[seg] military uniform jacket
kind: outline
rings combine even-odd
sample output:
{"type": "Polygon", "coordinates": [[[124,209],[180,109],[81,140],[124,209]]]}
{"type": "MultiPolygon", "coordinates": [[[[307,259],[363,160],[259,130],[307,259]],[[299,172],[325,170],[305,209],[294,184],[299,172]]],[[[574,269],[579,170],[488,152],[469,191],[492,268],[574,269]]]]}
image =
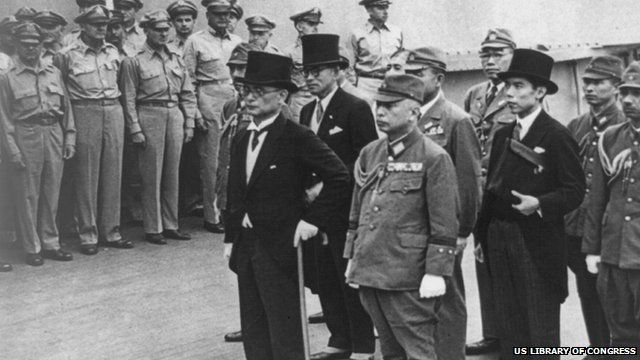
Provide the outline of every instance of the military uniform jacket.
{"type": "MultiPolygon", "coordinates": [[[[625,118],[624,114],[619,108],[616,102],[596,116],[593,112],[585,113],[569,122],[567,126],[577,142],[578,142],[582,164],[586,178],[586,193],[583,201],[579,208],[573,211],[565,216],[565,229],[567,234],[573,236],[582,237],[587,227],[586,222],[587,209],[590,207],[593,194],[591,190],[594,177],[602,176],[602,171],[596,171],[601,165],[598,154],[597,146],[598,140],[601,134],[607,127],[624,122],[625,118]]],[[[595,182],[599,183],[603,180],[599,179],[595,182]]]]}
{"type": "Polygon", "coordinates": [[[391,147],[387,138],[378,139],[363,149],[355,165],[356,177],[349,220],[349,232],[345,246],[344,256],[353,262],[347,277],[347,282],[384,290],[417,290],[425,274],[448,276],[452,275],[458,229],[456,216],[457,184],[454,166],[448,154],[434,142],[423,135],[417,128],[410,133],[391,147]]]}
{"type": "Polygon", "coordinates": [[[456,105],[449,101],[440,93],[437,100],[422,116],[418,124],[421,131],[439,145],[445,149],[450,156],[456,168],[460,204],[459,223],[459,232],[458,236],[466,238],[472,231],[475,225],[480,204],[481,185],[480,160],[480,145],[472,122],[468,114],[456,105]]]}
{"type": "Polygon", "coordinates": [[[599,155],[602,163],[602,167],[595,167],[594,171],[602,172],[598,177],[593,178],[591,194],[591,203],[588,209],[586,226],[582,244],[582,249],[584,253],[601,255],[601,261],[625,269],[640,270],[640,163],[640,135],[632,127],[629,121],[609,127],[601,136],[599,140],[599,155]]]}

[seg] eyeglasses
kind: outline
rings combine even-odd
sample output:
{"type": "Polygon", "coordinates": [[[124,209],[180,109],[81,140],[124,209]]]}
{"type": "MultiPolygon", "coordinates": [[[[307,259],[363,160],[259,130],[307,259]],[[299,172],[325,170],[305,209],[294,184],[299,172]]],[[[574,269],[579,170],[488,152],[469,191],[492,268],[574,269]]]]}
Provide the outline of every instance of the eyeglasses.
{"type": "Polygon", "coordinates": [[[320,72],[326,69],[328,69],[328,67],[314,67],[316,68],[304,69],[303,72],[304,76],[307,77],[310,75],[317,78],[320,74],[320,72]]]}
{"type": "Polygon", "coordinates": [[[266,95],[266,94],[273,93],[280,91],[280,89],[267,90],[263,88],[258,88],[246,85],[241,87],[242,90],[246,97],[250,94],[254,95],[256,97],[262,97],[266,95]]]}

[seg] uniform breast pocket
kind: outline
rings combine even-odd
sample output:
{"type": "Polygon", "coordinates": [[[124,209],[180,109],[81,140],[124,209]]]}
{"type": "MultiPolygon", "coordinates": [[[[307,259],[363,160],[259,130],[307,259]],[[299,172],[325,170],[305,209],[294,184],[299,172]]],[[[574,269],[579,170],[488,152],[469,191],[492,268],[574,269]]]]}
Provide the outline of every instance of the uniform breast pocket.
{"type": "Polygon", "coordinates": [[[183,82],[184,76],[185,78],[185,73],[181,67],[177,66],[170,68],[169,77],[172,87],[178,91],[179,91],[183,82]]]}
{"type": "Polygon", "coordinates": [[[61,108],[64,95],[64,92],[62,88],[56,84],[51,84],[47,86],[47,93],[48,101],[53,107],[57,108],[61,108]]]}
{"type": "Polygon", "coordinates": [[[404,195],[409,195],[412,193],[418,192],[422,187],[422,177],[416,177],[395,179],[391,182],[389,190],[393,193],[400,193],[404,195]]]}
{"type": "Polygon", "coordinates": [[[96,67],[90,64],[78,64],[74,64],[71,70],[71,76],[75,81],[80,89],[93,90],[97,89],[101,87],[101,83],[99,79],[98,72],[96,67]]]}
{"type": "Polygon", "coordinates": [[[119,66],[116,60],[112,60],[104,63],[101,67],[101,69],[104,74],[104,76],[110,89],[114,89],[118,88],[118,70],[119,66]]]}
{"type": "Polygon", "coordinates": [[[149,93],[157,92],[161,88],[165,87],[165,79],[161,71],[151,70],[144,70],[144,68],[140,74],[141,86],[143,89],[147,89],[149,93]]]}
{"type": "Polygon", "coordinates": [[[218,57],[211,55],[207,54],[203,54],[200,59],[201,61],[200,67],[201,66],[203,72],[208,73],[218,74],[222,73],[225,69],[226,64],[218,57]]]}
{"type": "Polygon", "coordinates": [[[25,112],[33,110],[39,108],[39,99],[38,92],[36,88],[31,87],[19,90],[14,92],[14,95],[18,112],[25,112]]]}

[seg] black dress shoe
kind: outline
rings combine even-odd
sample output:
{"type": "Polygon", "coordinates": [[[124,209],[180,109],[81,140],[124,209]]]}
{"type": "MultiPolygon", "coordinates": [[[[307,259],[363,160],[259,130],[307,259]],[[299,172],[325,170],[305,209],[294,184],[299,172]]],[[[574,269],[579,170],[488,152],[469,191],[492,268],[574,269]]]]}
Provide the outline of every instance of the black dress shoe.
{"type": "Polygon", "coordinates": [[[214,224],[206,221],[204,223],[204,229],[210,232],[215,233],[221,234],[225,232],[224,225],[220,222],[214,224]]]}
{"type": "Polygon", "coordinates": [[[310,324],[314,324],[325,323],[326,321],[323,312],[318,312],[320,313],[313,314],[308,317],[308,320],[310,324]]]}
{"type": "Polygon", "coordinates": [[[13,269],[11,264],[7,263],[0,263],[0,272],[9,272],[13,269]]]}
{"type": "Polygon", "coordinates": [[[242,342],[242,332],[240,331],[235,331],[237,332],[233,332],[225,334],[224,338],[225,342],[242,342]]]}
{"type": "Polygon", "coordinates": [[[350,358],[351,352],[328,353],[326,352],[318,352],[320,353],[311,354],[310,356],[310,360],[347,360],[350,358]]]}
{"type": "Polygon", "coordinates": [[[58,261],[69,261],[73,260],[73,257],[71,253],[59,249],[57,250],[43,250],[42,255],[45,259],[46,258],[58,261]]]}
{"type": "Polygon", "coordinates": [[[122,249],[130,249],[134,247],[133,242],[130,240],[125,239],[121,239],[117,241],[103,241],[99,242],[99,245],[105,247],[117,248],[122,249]]]}
{"type": "Polygon", "coordinates": [[[189,234],[181,232],[179,229],[175,229],[177,230],[164,230],[162,234],[165,238],[167,238],[175,240],[191,240],[191,236],[189,234]]]}
{"type": "Polygon", "coordinates": [[[494,338],[484,338],[479,341],[472,343],[466,345],[466,355],[479,355],[486,354],[499,351],[500,349],[500,343],[498,339],[494,338]]]}
{"type": "Polygon", "coordinates": [[[167,243],[162,234],[158,233],[148,233],[146,234],[145,235],[145,240],[150,243],[158,245],[166,245],[167,243]]]}
{"type": "Polygon", "coordinates": [[[89,255],[95,255],[98,253],[98,249],[97,245],[93,244],[86,244],[80,246],[80,251],[82,254],[89,255]]]}
{"type": "Polygon", "coordinates": [[[39,266],[43,265],[44,261],[41,255],[39,254],[27,254],[26,258],[26,262],[28,265],[35,266],[39,266]]]}

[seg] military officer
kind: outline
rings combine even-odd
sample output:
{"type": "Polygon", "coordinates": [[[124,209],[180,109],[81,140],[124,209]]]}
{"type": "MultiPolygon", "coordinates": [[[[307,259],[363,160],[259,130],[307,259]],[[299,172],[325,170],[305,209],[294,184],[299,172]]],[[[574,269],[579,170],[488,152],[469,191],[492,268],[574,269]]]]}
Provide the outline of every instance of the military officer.
{"type": "MultiPolygon", "coordinates": [[[[75,0],[78,6],[78,10],[79,14],[83,13],[88,9],[95,5],[99,5],[106,6],[106,0],[75,0]]],[[[63,37],[61,43],[63,48],[69,46],[74,42],[78,40],[81,32],[81,28],[77,27],[71,31],[63,37]]]]}
{"type": "Polygon", "coordinates": [[[480,200],[480,146],[471,117],[459,107],[445,98],[441,88],[445,78],[446,66],[444,54],[440,49],[432,47],[421,47],[409,52],[406,62],[406,69],[413,71],[421,78],[425,85],[424,98],[420,109],[422,115],[417,125],[423,133],[445,149],[453,161],[456,170],[459,196],[459,223],[455,264],[453,273],[438,312],[439,321],[436,333],[436,348],[439,359],[465,359],[466,322],[467,318],[464,291],[464,283],[461,265],[463,252],[476,221],[480,200]]]}
{"type": "Polygon", "coordinates": [[[44,65],[52,64],[54,55],[62,49],[62,38],[65,26],[67,25],[67,21],[60,15],[52,11],[46,10],[37,13],[33,20],[37,24],[38,24],[45,35],[45,38],[43,42],[42,60],[44,65]]]}
{"type": "Polygon", "coordinates": [[[17,231],[27,254],[26,261],[29,265],[38,266],[43,264],[43,257],[61,261],[72,261],[72,255],[60,248],[57,226],[55,220],[64,160],[74,157],[76,133],[72,110],[60,71],[51,65],[44,65],[40,59],[42,42],[46,36],[36,24],[26,22],[17,26],[14,32],[17,54],[14,66],[6,73],[0,76],[0,119],[3,137],[2,143],[9,154],[4,158],[9,159],[17,217],[17,231]]]}
{"type": "Polygon", "coordinates": [[[134,50],[138,50],[144,45],[146,37],[136,18],[136,14],[143,6],[142,0],[113,0],[115,9],[121,11],[124,16],[124,24],[126,35],[126,41],[134,50]]]}
{"type": "MultiPolygon", "coordinates": [[[[634,61],[624,71],[619,89],[622,106],[626,121],[620,124],[610,126],[601,135],[598,141],[598,155],[589,158],[587,162],[598,162],[598,156],[602,166],[594,166],[589,195],[589,204],[583,237],[582,250],[586,255],[586,264],[589,271],[594,274],[598,274],[597,287],[611,334],[611,346],[630,346],[637,347],[640,342],[640,315],[637,310],[640,305],[637,295],[640,291],[640,243],[638,233],[638,209],[640,168],[638,164],[640,137],[637,130],[640,126],[640,63],[634,61]]],[[[619,357],[632,359],[637,356],[619,357]]]]}
{"type": "Polygon", "coordinates": [[[18,9],[14,15],[18,22],[29,22],[33,21],[34,18],[38,11],[31,7],[26,6],[18,9]]]}
{"type": "Polygon", "coordinates": [[[322,14],[319,8],[315,7],[295,14],[289,17],[293,21],[295,29],[299,34],[294,44],[284,50],[284,55],[288,56],[293,60],[294,66],[292,74],[292,79],[300,89],[289,97],[289,106],[294,116],[293,120],[299,122],[300,110],[305,105],[314,99],[306,86],[305,78],[303,73],[302,62],[302,49],[301,38],[303,35],[314,34],[318,32],[318,25],[322,23],[321,19],[322,14]]]}
{"type": "Polygon", "coordinates": [[[424,98],[425,83],[417,76],[401,74],[386,77],[376,96],[378,127],[388,136],[370,143],[363,149],[355,165],[355,184],[352,200],[349,229],[344,256],[350,259],[346,274],[347,282],[359,288],[361,302],[370,315],[379,334],[382,355],[386,359],[436,359],[435,344],[438,299],[446,290],[445,279],[452,275],[455,259],[456,237],[458,233],[456,216],[457,184],[455,169],[447,152],[430,139],[424,136],[417,125],[420,117],[420,105],[424,98]]]}
{"type": "Polygon", "coordinates": [[[175,47],[176,47],[180,54],[182,54],[184,50],[184,46],[188,37],[192,34],[198,13],[198,9],[194,3],[188,0],[179,0],[172,3],[167,7],[167,11],[171,18],[172,23],[175,30],[175,35],[169,42],[175,47]]]}
{"type": "Polygon", "coordinates": [[[182,143],[192,140],[196,107],[195,94],[183,61],[179,53],[167,45],[171,28],[171,18],[165,10],[159,10],[145,14],[140,23],[147,35],[147,42],[135,56],[125,59],[122,66],[122,89],[125,101],[125,118],[132,142],[138,149],[138,162],[142,179],[142,198],[143,202],[145,238],[149,242],[157,244],[166,244],[165,238],[180,240],[190,240],[189,235],[180,231],[178,223],[178,172],[182,143]]]}
{"type": "Polygon", "coordinates": [[[370,16],[366,23],[352,30],[346,45],[351,57],[351,61],[357,79],[356,84],[368,97],[368,101],[373,105],[373,98],[384,77],[391,55],[403,48],[403,34],[400,28],[388,22],[388,10],[391,3],[389,0],[362,0],[358,3],[364,7],[370,16]]]}
{"type": "MultiPolygon", "coordinates": [[[[464,103],[464,110],[470,114],[474,122],[481,147],[482,161],[482,183],[484,187],[489,161],[493,136],[498,128],[509,125],[514,121],[514,117],[509,108],[507,102],[504,82],[496,75],[501,71],[507,70],[511,60],[516,44],[509,29],[497,28],[490,29],[481,44],[480,59],[483,71],[488,80],[472,87],[466,93],[464,103]]],[[[481,262],[482,258],[480,257],[475,262],[478,285],[483,339],[467,345],[466,350],[467,355],[477,355],[499,350],[499,344],[494,302],[486,264],[481,262]]],[[[476,254],[480,254],[480,246],[478,242],[476,254]]]]}
{"type": "Polygon", "coordinates": [[[600,164],[588,159],[597,158],[597,143],[601,133],[608,127],[625,121],[625,116],[618,104],[618,91],[617,87],[621,79],[623,70],[622,60],[614,56],[605,55],[595,57],[591,60],[582,77],[584,96],[590,107],[590,111],[570,121],[567,127],[571,132],[579,145],[582,164],[586,177],[587,193],[580,207],[565,217],[565,230],[568,236],[568,265],[575,275],[584,318],[591,346],[608,346],[610,341],[609,331],[596,288],[596,276],[588,272],[585,261],[585,256],[581,251],[582,236],[587,227],[586,216],[593,195],[590,191],[593,177],[602,175],[601,171],[594,171],[600,164]]]}
{"type": "Polygon", "coordinates": [[[243,8],[239,5],[238,1],[232,1],[231,3],[230,16],[228,28],[229,33],[235,33],[235,31],[237,24],[244,14],[244,12],[243,8]]]}
{"type": "Polygon", "coordinates": [[[9,16],[4,18],[0,21],[0,72],[8,70],[11,65],[11,61],[10,57],[14,54],[13,40],[12,37],[13,28],[18,24],[18,20],[13,16],[9,16]]]}
{"type": "Polygon", "coordinates": [[[82,254],[93,255],[98,252],[98,241],[105,246],[121,248],[132,248],[132,241],[122,238],[119,228],[120,223],[121,185],[124,127],[123,110],[119,99],[121,95],[118,84],[121,63],[119,51],[115,46],[105,41],[107,25],[109,21],[109,10],[103,6],[97,5],[88,9],[74,20],[83,28],[79,40],[56,55],[54,63],[61,71],[68,90],[76,120],[77,136],[77,156],[74,173],[76,210],[77,214],[82,254]]]}
{"type": "Polygon", "coordinates": [[[198,101],[198,108],[204,120],[196,122],[196,130],[195,139],[200,159],[200,177],[202,181],[203,194],[204,226],[206,230],[217,233],[224,233],[224,227],[220,221],[220,215],[216,205],[216,197],[215,193],[216,185],[217,162],[220,134],[222,123],[220,118],[223,105],[234,96],[234,89],[232,85],[229,70],[225,65],[229,58],[232,51],[241,41],[239,37],[228,32],[228,27],[230,12],[230,3],[226,0],[203,0],[202,4],[206,6],[209,27],[190,36],[185,45],[184,58],[190,76],[196,87],[196,93],[198,101]]]}
{"type": "Polygon", "coordinates": [[[263,15],[255,15],[247,18],[245,21],[249,34],[248,43],[255,45],[262,51],[277,54],[282,54],[282,52],[275,46],[270,43],[276,24],[265,16],[263,15]]]}
{"type": "Polygon", "coordinates": [[[107,29],[106,41],[112,44],[117,47],[120,54],[121,59],[124,60],[124,58],[134,56],[135,52],[131,45],[125,41],[126,39],[126,35],[124,27],[124,16],[122,12],[117,10],[112,10],[110,13],[110,17],[107,29]]]}

